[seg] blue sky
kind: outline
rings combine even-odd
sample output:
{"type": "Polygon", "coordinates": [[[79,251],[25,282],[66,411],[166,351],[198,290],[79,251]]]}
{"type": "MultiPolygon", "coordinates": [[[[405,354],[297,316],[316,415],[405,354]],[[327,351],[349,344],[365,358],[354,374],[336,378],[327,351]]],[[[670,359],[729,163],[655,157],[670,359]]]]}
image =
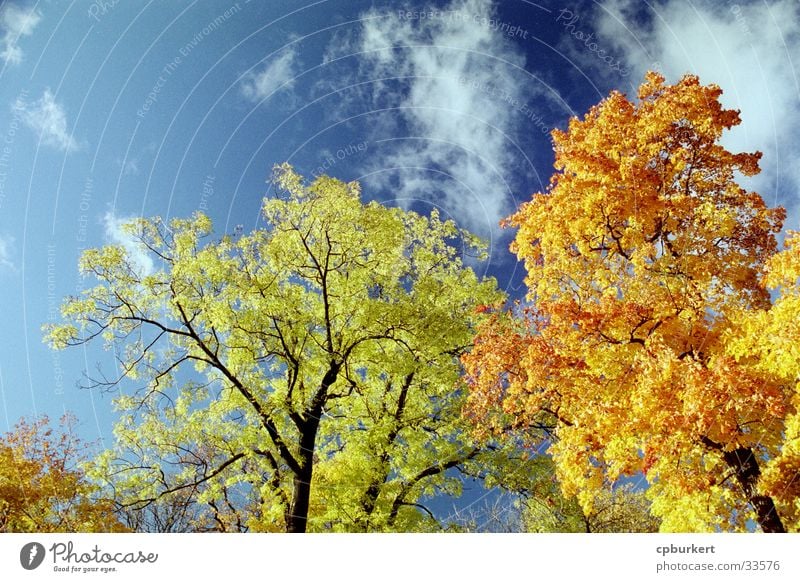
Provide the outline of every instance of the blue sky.
{"type": "Polygon", "coordinates": [[[544,188],[553,169],[549,131],[588,109],[614,88],[633,94],[647,69],[659,69],[672,81],[688,71],[723,87],[725,104],[742,110],[743,124],[724,139],[733,150],[763,150],[762,174],[748,182],[771,204],[789,207],[788,228],[798,228],[800,93],[800,7],[795,0],[722,1],[548,0],[401,2],[352,0],[196,1],[13,1],[0,3],[0,289],[2,336],[0,347],[0,431],[24,415],[76,413],[85,439],[109,439],[112,426],[111,395],[77,389],[82,370],[114,366],[110,354],[90,349],[53,353],[42,343],[40,326],[55,316],[60,298],[82,289],[76,266],[81,249],[111,243],[130,244],[118,228],[126,218],[140,215],[185,216],[200,209],[210,214],[219,233],[256,227],[272,165],[288,160],[307,176],[322,173],[364,182],[364,196],[426,212],[434,207],[490,241],[491,257],[480,269],[495,276],[512,295],[521,293],[521,271],[507,250],[510,234],[496,225],[533,192],[544,188]]]}

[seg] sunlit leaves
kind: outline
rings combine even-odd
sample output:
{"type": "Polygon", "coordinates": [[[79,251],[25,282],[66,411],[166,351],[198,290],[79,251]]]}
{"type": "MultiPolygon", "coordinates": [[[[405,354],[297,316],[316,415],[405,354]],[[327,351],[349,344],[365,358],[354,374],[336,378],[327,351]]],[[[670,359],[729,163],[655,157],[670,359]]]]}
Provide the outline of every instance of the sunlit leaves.
{"type": "Polygon", "coordinates": [[[777,298],[768,310],[744,311],[738,313],[728,335],[728,350],[742,366],[746,366],[753,375],[769,378],[772,382],[786,387],[782,400],[774,399],[770,401],[775,413],[786,417],[779,440],[779,453],[766,464],[760,486],[762,493],[774,497],[781,512],[787,516],[787,521],[796,528],[800,527],[800,412],[800,310],[800,236],[795,232],[788,232],[785,249],[773,256],[767,264],[764,283],[775,290],[777,298]]]}
{"type": "Polygon", "coordinates": [[[440,491],[458,494],[459,482],[451,472],[457,469],[483,475],[509,459],[476,440],[460,413],[466,396],[459,388],[459,356],[470,343],[481,315],[475,307],[504,300],[494,281],[480,277],[462,261],[462,251],[479,256],[484,244],[434,213],[429,217],[361,200],[359,185],[323,176],[308,184],[287,164],[274,172],[279,195],[263,202],[264,227],[237,237],[213,233],[210,221],[202,214],[165,223],[159,219],[137,220],[128,228],[159,267],[145,277],[131,267],[131,257],[119,246],[85,252],[80,269],[99,284],[64,304],[65,324],[48,327],[48,338],[57,348],[102,337],[117,356],[123,376],[104,381],[110,389],[124,382],[129,389],[116,402],[123,417],[116,429],[117,446],[101,455],[94,475],[113,486],[121,502],[135,511],[174,499],[192,499],[195,529],[270,531],[289,529],[352,531],[428,529],[439,527],[419,502],[440,491]]]}
{"type": "Polygon", "coordinates": [[[74,418],[65,415],[59,429],[52,428],[46,416],[32,422],[22,421],[10,432],[0,437],[0,532],[87,532],[126,531],[115,516],[113,501],[101,497],[98,487],[87,479],[81,465],[88,455],[87,446],[74,435],[74,418]]]}
{"type": "MultiPolygon", "coordinates": [[[[518,229],[512,249],[527,266],[528,306],[496,313],[482,325],[473,350],[463,358],[471,388],[470,411],[478,426],[495,432],[522,431],[530,438],[551,440],[557,475],[565,494],[576,495],[587,516],[594,511],[599,492],[622,476],[643,473],[649,482],[653,513],[663,519],[663,530],[742,529],[751,512],[758,475],[738,464],[746,457],[771,458],[781,449],[788,383],[771,372],[735,359],[729,341],[739,315],[769,308],[770,298],[759,279],[773,254],[785,211],[768,208],[758,194],[744,190],[735,181],[736,174],[756,174],[760,154],[731,153],[717,142],[725,130],[739,124],[738,112],[722,108],[718,86],[702,86],[694,75],[668,86],[658,74],[649,73],[635,103],[616,91],[581,118],[572,118],[566,131],[553,131],[556,171],[547,190],[535,194],[506,223],[518,229]]],[[[762,527],[776,527],[760,517],[762,527]]]]}

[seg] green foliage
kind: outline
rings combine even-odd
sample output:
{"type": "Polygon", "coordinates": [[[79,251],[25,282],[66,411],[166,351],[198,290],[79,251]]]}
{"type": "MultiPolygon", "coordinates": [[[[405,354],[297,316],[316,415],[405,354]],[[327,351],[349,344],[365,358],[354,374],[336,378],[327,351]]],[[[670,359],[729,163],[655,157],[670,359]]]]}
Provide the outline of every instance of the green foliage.
{"type": "Polygon", "coordinates": [[[79,297],[68,298],[63,307],[64,324],[47,327],[47,335],[54,348],[78,345],[100,338],[117,354],[122,375],[97,383],[111,388],[127,378],[138,387],[115,400],[122,417],[116,428],[117,445],[100,456],[94,476],[110,483],[121,503],[134,511],[177,497],[188,498],[204,510],[194,513],[192,528],[259,531],[361,531],[428,530],[439,526],[420,502],[439,491],[459,495],[460,482],[451,470],[485,474],[514,458],[475,440],[460,413],[466,395],[459,389],[460,355],[471,342],[483,306],[504,300],[494,280],[481,278],[463,263],[456,245],[481,254],[480,241],[434,213],[429,217],[360,200],[359,186],[323,176],[308,184],[286,164],[276,169],[275,181],[285,196],[263,202],[264,227],[244,236],[210,240],[212,225],[201,213],[188,220],[139,219],[128,228],[160,268],[144,274],[122,246],[85,251],[80,263],[81,272],[99,281],[79,297]]]}

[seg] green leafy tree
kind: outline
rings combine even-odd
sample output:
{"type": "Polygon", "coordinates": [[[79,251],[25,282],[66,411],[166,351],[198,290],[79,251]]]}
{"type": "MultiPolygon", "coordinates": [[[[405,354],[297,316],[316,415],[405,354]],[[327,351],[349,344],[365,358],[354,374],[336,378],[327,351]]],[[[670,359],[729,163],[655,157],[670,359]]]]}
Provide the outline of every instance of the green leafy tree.
{"type": "Polygon", "coordinates": [[[263,202],[265,227],[243,236],[210,240],[211,222],[203,215],[169,221],[141,219],[129,224],[129,232],[160,267],[145,273],[121,245],[89,250],[80,259],[80,270],[99,284],[64,302],[65,323],[47,327],[47,338],[57,349],[102,340],[118,357],[120,374],[93,383],[110,388],[125,380],[136,383],[137,391],[115,399],[122,416],[116,428],[116,447],[100,456],[95,476],[108,480],[122,508],[143,509],[179,496],[205,508],[193,516],[197,529],[302,532],[308,530],[375,531],[435,529],[439,526],[422,501],[437,493],[459,494],[458,471],[481,476],[514,457],[476,440],[459,414],[467,394],[459,386],[459,357],[470,343],[483,306],[503,300],[494,280],[481,278],[463,264],[460,251],[483,253],[481,242],[434,212],[430,217],[361,200],[359,186],[323,176],[308,184],[286,164],[276,169],[275,182],[283,196],[263,202]]]}

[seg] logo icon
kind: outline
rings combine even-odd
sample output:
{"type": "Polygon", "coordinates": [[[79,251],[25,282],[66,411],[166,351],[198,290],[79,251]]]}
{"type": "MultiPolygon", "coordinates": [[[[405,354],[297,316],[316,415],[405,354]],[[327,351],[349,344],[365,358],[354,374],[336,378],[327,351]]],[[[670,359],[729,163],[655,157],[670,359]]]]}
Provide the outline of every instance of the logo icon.
{"type": "Polygon", "coordinates": [[[43,545],[37,542],[30,542],[23,546],[20,552],[20,562],[23,568],[27,570],[33,570],[40,566],[45,557],[45,549],[43,545]]]}

